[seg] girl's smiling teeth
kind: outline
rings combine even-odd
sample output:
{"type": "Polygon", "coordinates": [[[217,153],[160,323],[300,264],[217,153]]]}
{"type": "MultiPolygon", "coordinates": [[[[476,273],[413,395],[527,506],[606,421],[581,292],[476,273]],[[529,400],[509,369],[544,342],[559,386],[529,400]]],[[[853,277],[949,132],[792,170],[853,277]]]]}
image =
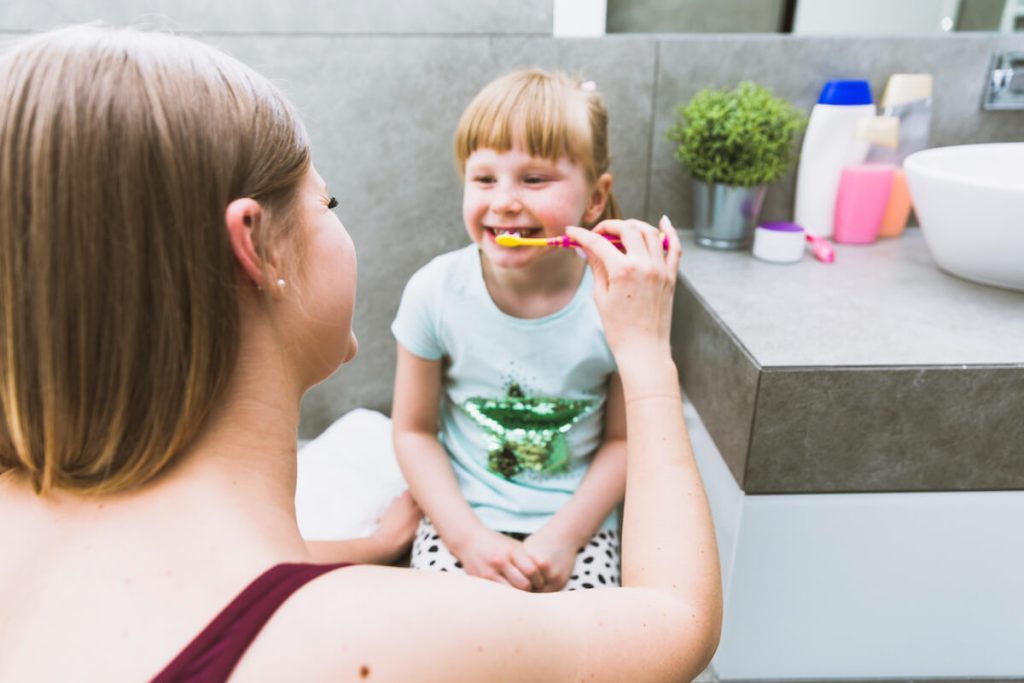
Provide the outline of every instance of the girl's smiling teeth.
{"type": "Polygon", "coordinates": [[[521,237],[531,237],[540,232],[541,232],[541,228],[515,228],[493,227],[486,227],[486,230],[491,233],[492,236],[496,236],[506,234],[515,235],[521,237]]]}

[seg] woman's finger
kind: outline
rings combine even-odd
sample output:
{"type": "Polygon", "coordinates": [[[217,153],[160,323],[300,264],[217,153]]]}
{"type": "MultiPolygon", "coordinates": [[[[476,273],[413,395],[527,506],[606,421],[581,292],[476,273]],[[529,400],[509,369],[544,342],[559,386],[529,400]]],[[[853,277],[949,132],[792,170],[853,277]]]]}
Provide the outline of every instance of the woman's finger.
{"type": "Polygon", "coordinates": [[[652,225],[647,224],[641,220],[632,219],[627,221],[631,227],[635,228],[640,239],[637,243],[638,247],[642,244],[643,248],[642,252],[634,249],[632,253],[633,256],[640,256],[654,258],[658,260],[662,259],[662,248],[658,247],[654,250],[654,243],[660,239],[657,235],[657,229],[652,225]]]}
{"type": "Polygon", "coordinates": [[[620,221],[605,221],[595,227],[594,231],[574,226],[570,226],[566,228],[567,235],[577,242],[588,255],[593,254],[599,257],[602,262],[621,257],[621,253],[606,239],[598,235],[605,234],[619,234],[615,232],[595,232],[602,228],[608,229],[609,225],[620,221]]]}
{"type": "Polygon", "coordinates": [[[661,242],[661,236],[657,228],[643,221],[636,220],[631,222],[638,228],[643,239],[648,254],[659,262],[663,259],[664,249],[661,242]]]}
{"type": "Polygon", "coordinates": [[[666,264],[669,269],[673,284],[675,281],[678,270],[682,251],[677,232],[667,215],[663,215],[659,223],[662,232],[668,240],[668,248],[666,256],[666,264]]]}
{"type": "Polygon", "coordinates": [[[622,254],[604,238],[597,235],[588,230],[570,225],[566,230],[566,234],[580,245],[580,249],[586,254],[588,263],[593,273],[596,285],[600,291],[606,290],[608,285],[608,273],[607,264],[609,260],[622,258],[622,254]]]}
{"type": "Polygon", "coordinates": [[[648,247],[643,233],[645,224],[640,221],[631,221],[624,221],[619,233],[619,237],[627,255],[629,255],[635,258],[648,252],[648,247]]]}
{"type": "Polygon", "coordinates": [[[609,235],[617,237],[621,230],[621,226],[626,222],[622,219],[606,219],[593,227],[590,232],[597,234],[609,235]]]}

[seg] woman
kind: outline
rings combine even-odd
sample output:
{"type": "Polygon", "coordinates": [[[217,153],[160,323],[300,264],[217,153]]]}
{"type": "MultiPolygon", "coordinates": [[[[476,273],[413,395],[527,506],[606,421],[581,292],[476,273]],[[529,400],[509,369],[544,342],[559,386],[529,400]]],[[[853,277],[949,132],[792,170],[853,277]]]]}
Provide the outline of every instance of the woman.
{"type": "Polygon", "coordinates": [[[597,230],[622,236],[625,254],[588,231],[572,229],[595,269],[595,297],[624,385],[629,432],[622,588],[538,596],[481,580],[380,567],[315,565],[297,529],[293,504],[299,402],[304,392],[354,356],[355,251],[333,211],[334,201],[312,165],[305,131],[289,105],[266,80],[214,49],[181,37],[78,27],[27,38],[0,61],[0,454],[0,636],[0,680],[349,680],[688,680],[705,666],[717,645],[721,614],[720,582],[710,517],[683,423],[667,337],[679,242],[663,253],[656,229],[635,221],[607,221],[597,230]]]}

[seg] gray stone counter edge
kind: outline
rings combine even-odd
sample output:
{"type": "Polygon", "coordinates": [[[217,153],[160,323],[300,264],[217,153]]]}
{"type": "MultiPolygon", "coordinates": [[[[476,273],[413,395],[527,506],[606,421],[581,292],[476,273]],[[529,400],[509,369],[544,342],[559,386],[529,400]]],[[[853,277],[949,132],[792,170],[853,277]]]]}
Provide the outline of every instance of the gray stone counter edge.
{"type": "Polygon", "coordinates": [[[750,494],[869,492],[908,492],[1024,489],[1024,365],[833,367],[762,367],[681,274],[674,307],[672,344],[682,383],[741,489],[750,494]]]}

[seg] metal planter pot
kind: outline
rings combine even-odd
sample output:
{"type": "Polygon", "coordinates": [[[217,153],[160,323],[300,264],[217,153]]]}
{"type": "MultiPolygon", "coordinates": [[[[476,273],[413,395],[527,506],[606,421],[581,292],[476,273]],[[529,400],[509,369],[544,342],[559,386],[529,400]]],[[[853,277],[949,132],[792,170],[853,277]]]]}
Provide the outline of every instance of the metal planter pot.
{"type": "Polygon", "coordinates": [[[709,248],[727,250],[743,249],[750,244],[766,192],[767,186],[744,187],[707,183],[693,179],[694,226],[697,244],[709,248]]]}

